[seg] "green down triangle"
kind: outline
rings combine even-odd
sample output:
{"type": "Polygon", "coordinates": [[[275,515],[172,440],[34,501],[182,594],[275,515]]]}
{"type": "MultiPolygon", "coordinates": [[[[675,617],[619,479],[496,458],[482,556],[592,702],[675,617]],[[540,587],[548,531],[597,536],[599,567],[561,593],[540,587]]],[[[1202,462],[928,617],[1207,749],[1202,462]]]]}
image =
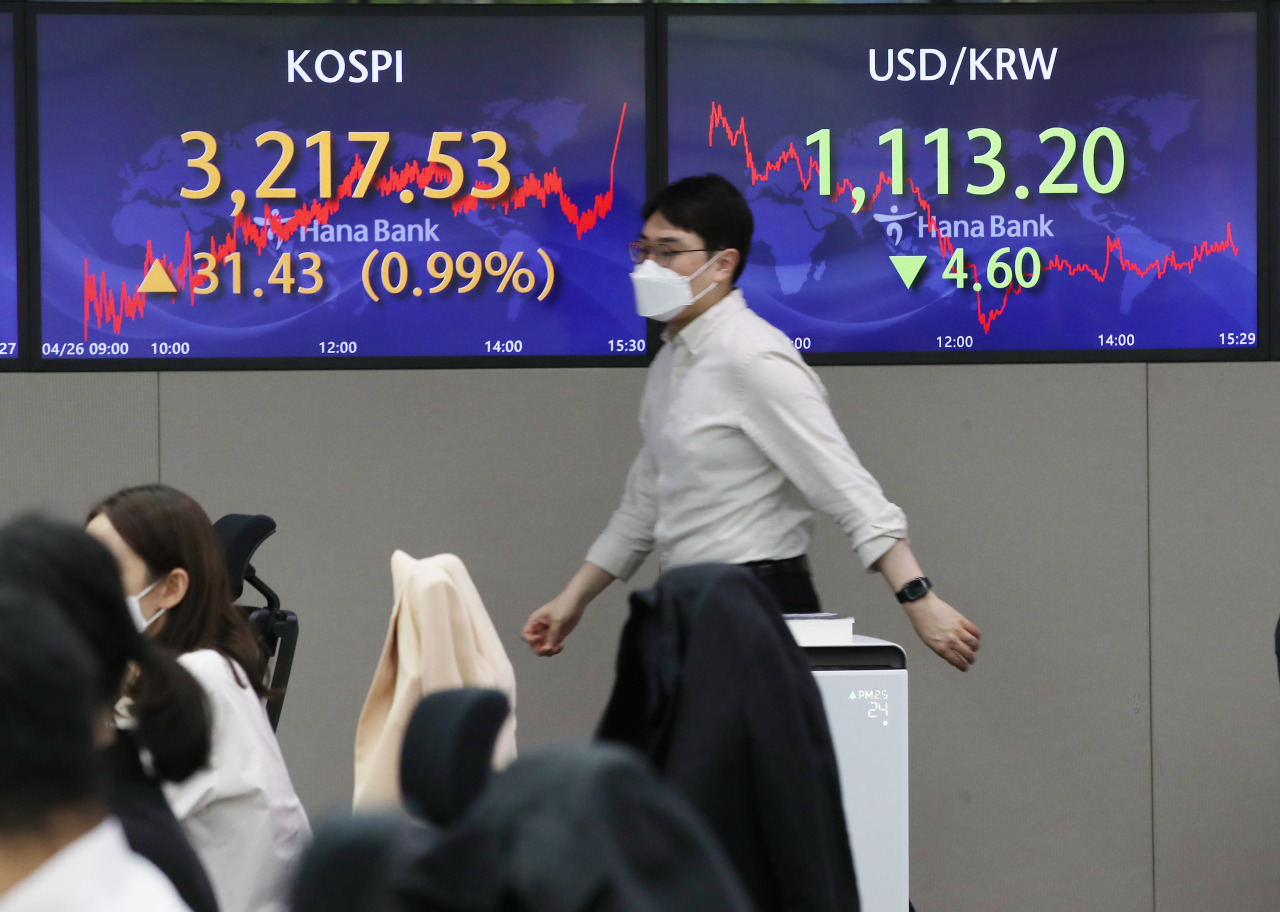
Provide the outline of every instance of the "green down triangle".
{"type": "Polygon", "coordinates": [[[890,258],[905,286],[910,290],[918,275],[927,258],[925,255],[891,255],[890,258]]]}

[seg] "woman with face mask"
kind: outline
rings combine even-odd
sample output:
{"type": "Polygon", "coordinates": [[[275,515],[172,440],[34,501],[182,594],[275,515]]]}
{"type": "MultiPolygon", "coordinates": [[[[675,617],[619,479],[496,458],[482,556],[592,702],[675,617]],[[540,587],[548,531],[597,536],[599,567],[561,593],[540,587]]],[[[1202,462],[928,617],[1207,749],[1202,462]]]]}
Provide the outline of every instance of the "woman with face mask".
{"type": "Polygon", "coordinates": [[[297,797],[263,707],[266,658],[243,613],[232,602],[223,552],[207,515],[192,498],[170,487],[158,484],[124,489],[101,502],[89,512],[86,531],[103,543],[116,558],[135,624],[146,636],[178,658],[178,662],[202,685],[212,716],[212,749],[208,766],[182,783],[165,786],[165,796],[209,873],[222,912],[275,912],[286,907],[288,875],[311,837],[307,816],[297,797]]]}
{"type": "Polygon", "coordinates": [[[820,612],[806,554],[813,533],[815,509],[829,514],[847,536],[863,567],[882,574],[922,640],[939,656],[963,672],[973,664],[980,639],[979,629],[937,596],[908,545],[906,519],[860,462],[835,421],[819,376],[804,363],[786,335],[752,312],[736,285],[751,245],[754,219],[743,195],[726,178],[713,174],[686,178],[666,187],[644,206],[641,236],[630,244],[636,312],[665,323],[664,345],[650,365],[641,407],[643,446],[628,475],[621,504],[564,590],[530,616],[522,635],[538,655],[556,655],[590,601],[616,579],[628,580],[652,551],[662,570],[701,563],[739,564],[757,577],[785,613],[820,612]]]}
{"type": "Polygon", "coordinates": [[[217,904],[207,874],[166,802],[160,784],[181,782],[206,764],[210,746],[209,720],[201,687],[166,651],[139,635],[126,610],[118,568],[109,551],[76,526],[28,515],[0,527],[0,583],[41,595],[58,607],[88,646],[97,665],[98,724],[95,738],[106,774],[109,810],[121,823],[131,850],[151,861],[172,882],[182,900],[195,912],[217,912],[217,904]],[[117,700],[126,694],[133,704],[134,727],[117,730],[113,713],[117,700]]]}

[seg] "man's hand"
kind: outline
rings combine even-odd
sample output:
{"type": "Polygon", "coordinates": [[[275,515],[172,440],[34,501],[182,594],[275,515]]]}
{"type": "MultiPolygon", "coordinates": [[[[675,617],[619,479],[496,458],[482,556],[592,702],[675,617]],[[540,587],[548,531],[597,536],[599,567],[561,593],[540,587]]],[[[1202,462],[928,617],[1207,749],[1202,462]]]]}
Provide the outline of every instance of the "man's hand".
{"type": "Polygon", "coordinates": [[[532,613],[523,629],[522,636],[536,654],[542,656],[551,656],[561,653],[563,641],[579,622],[587,605],[615,579],[612,574],[589,562],[584,562],[565,588],[557,597],[532,613]]]}
{"type": "MultiPolygon", "coordinates": [[[[938,655],[961,671],[966,671],[974,663],[981,637],[979,629],[953,608],[930,591],[921,599],[904,603],[903,607],[920,639],[938,655]]],[[[907,582],[924,574],[907,541],[897,540],[874,565],[882,574],[892,591],[899,592],[907,582]]]]}
{"type": "Polygon", "coordinates": [[[967,671],[976,660],[976,653],[980,647],[981,634],[979,629],[951,606],[930,592],[922,599],[902,605],[920,639],[938,655],[961,671],[967,671]]]}
{"type": "Polygon", "coordinates": [[[585,606],[578,606],[562,595],[533,612],[524,626],[522,636],[536,654],[542,656],[554,656],[562,651],[564,638],[575,628],[583,613],[585,606]]]}

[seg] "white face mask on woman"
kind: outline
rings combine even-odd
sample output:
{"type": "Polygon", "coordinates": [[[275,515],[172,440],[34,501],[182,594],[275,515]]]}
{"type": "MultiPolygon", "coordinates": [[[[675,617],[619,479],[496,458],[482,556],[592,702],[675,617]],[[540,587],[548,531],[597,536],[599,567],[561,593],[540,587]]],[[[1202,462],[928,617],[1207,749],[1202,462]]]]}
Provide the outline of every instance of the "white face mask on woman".
{"type": "Polygon", "coordinates": [[[701,298],[715,286],[709,285],[696,295],[692,295],[691,280],[718,260],[725,251],[721,251],[687,277],[658,264],[654,259],[647,259],[637,265],[631,274],[637,313],[641,316],[667,323],[701,298]]]}
{"type": "Polygon", "coordinates": [[[141,633],[146,631],[167,609],[162,608],[156,611],[149,619],[144,616],[141,607],[140,600],[159,584],[161,580],[156,580],[135,595],[126,595],[125,600],[129,613],[137,630],[141,633]]]}

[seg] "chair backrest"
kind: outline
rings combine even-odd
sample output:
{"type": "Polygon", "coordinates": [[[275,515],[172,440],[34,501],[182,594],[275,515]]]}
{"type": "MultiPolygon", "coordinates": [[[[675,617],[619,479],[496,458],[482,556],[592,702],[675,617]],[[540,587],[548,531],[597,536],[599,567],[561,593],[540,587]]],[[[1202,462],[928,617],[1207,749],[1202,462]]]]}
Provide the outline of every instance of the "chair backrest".
{"type": "Polygon", "coordinates": [[[278,595],[259,578],[250,560],[262,542],[276,531],[276,522],[271,517],[260,514],[227,514],[213,524],[225,553],[229,581],[233,599],[240,599],[247,584],[267,599],[266,606],[241,606],[259,639],[268,658],[268,679],[264,683],[279,694],[267,700],[266,710],[273,729],[277,727],[291,671],[299,633],[296,613],[282,609],[278,595]]]}
{"type": "Polygon", "coordinates": [[[214,527],[222,544],[226,559],[233,599],[238,600],[242,594],[246,577],[253,572],[250,562],[253,555],[261,544],[276,531],[276,523],[271,517],[259,514],[228,514],[215,521],[214,527]]]}
{"type": "Polygon", "coordinates": [[[292,912],[392,912],[390,877],[398,849],[406,836],[406,821],[395,815],[368,815],[327,821],[317,829],[314,840],[302,856],[294,880],[291,902],[292,912]]]}
{"type": "Polygon", "coordinates": [[[433,693],[424,697],[415,708],[406,729],[401,755],[400,776],[404,803],[408,811],[439,827],[447,827],[458,819],[484,788],[488,780],[494,747],[499,732],[509,712],[509,701],[503,692],[478,688],[458,688],[433,693]]]}

